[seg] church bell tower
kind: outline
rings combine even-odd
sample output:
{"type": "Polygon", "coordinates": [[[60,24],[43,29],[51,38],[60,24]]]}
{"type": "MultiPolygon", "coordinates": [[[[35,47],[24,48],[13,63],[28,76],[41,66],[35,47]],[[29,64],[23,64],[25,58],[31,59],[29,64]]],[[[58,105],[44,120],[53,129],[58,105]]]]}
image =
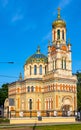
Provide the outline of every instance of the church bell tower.
{"type": "Polygon", "coordinates": [[[48,72],[56,72],[61,75],[67,75],[69,76],[70,75],[71,77],[72,73],[72,67],[71,52],[71,45],[69,40],[67,45],[66,42],[66,23],[61,17],[60,12],[60,8],[58,8],[57,18],[52,24],[52,44],[49,43],[48,48],[48,72]]]}

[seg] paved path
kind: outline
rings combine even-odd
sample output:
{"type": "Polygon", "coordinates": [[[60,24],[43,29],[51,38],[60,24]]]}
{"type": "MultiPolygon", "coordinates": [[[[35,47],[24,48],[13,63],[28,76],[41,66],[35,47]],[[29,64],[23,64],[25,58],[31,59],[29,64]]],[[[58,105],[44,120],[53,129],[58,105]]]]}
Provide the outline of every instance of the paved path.
{"type": "Polygon", "coordinates": [[[9,129],[5,128],[7,129],[3,128],[1,129],[0,127],[0,130],[37,130],[29,127],[25,127],[27,128],[11,128],[9,129]]]}
{"type": "Polygon", "coordinates": [[[9,123],[7,124],[0,124],[0,130],[32,130],[36,130],[36,126],[43,126],[47,125],[45,126],[52,125],[57,125],[70,124],[81,124],[81,121],[77,121],[75,122],[65,123],[67,122],[63,123],[64,122],[60,123],[59,122],[57,123],[46,123],[42,124],[44,123],[38,124],[22,124],[10,125],[9,123]],[[32,126],[32,127],[31,128],[31,126],[32,126]],[[24,128],[21,128],[22,127],[24,128]],[[12,129],[10,129],[10,128],[11,128],[12,129]]]}

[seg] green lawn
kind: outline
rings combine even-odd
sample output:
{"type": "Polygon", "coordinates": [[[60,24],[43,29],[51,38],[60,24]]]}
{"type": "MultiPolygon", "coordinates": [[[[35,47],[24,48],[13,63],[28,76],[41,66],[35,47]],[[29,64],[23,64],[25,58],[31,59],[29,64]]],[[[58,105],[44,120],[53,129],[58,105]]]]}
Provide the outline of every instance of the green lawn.
{"type": "Polygon", "coordinates": [[[28,127],[24,126],[26,127],[22,127],[12,128],[14,127],[8,128],[9,127],[5,128],[0,128],[0,130],[81,130],[81,124],[70,124],[72,125],[67,124],[65,125],[55,125],[47,126],[49,125],[45,126],[40,126],[28,127]]]}
{"type": "Polygon", "coordinates": [[[60,125],[46,126],[37,126],[36,129],[33,130],[81,130],[81,124],[72,124],[70,125],[60,125]]]}

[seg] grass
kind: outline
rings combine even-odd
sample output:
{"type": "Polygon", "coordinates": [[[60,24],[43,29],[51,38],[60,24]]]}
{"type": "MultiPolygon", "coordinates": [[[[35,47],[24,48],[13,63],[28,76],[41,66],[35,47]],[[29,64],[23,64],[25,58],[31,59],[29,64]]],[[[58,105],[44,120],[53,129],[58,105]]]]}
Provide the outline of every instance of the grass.
{"type": "Polygon", "coordinates": [[[19,127],[13,128],[14,127],[8,128],[9,127],[5,128],[0,128],[0,130],[22,130],[20,129],[25,130],[81,130],[81,124],[66,124],[62,125],[55,125],[47,126],[49,125],[45,126],[41,126],[27,127],[28,126],[23,127],[19,127]]]}
{"type": "Polygon", "coordinates": [[[66,125],[59,125],[45,126],[38,126],[37,125],[36,130],[81,130],[81,124],[70,124],[66,125]]]}

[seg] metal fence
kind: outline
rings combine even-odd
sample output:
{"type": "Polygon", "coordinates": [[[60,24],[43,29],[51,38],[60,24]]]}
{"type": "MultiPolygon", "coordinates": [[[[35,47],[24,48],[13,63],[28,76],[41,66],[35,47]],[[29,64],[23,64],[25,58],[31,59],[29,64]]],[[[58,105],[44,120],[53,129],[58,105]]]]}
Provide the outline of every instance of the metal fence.
{"type": "Polygon", "coordinates": [[[77,117],[77,112],[73,111],[58,111],[54,110],[50,111],[44,111],[46,110],[42,111],[12,111],[5,113],[4,114],[5,118],[7,115],[7,117],[12,118],[18,118],[23,117],[21,118],[26,117],[31,117],[29,118],[41,116],[42,117],[68,117],[73,116],[77,117]]]}

